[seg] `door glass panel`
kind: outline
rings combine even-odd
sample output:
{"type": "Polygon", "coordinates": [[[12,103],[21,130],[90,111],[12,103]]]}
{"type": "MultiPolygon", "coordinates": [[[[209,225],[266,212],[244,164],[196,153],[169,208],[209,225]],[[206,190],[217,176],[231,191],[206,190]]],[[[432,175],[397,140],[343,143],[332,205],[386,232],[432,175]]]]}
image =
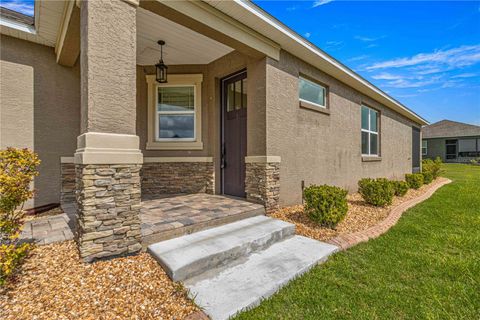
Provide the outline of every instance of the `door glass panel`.
{"type": "Polygon", "coordinates": [[[242,80],[242,108],[247,108],[247,80],[246,78],[242,80]]]}
{"type": "Polygon", "coordinates": [[[237,81],[234,83],[235,89],[235,109],[237,110],[241,109],[242,105],[242,85],[241,81],[237,81]]]}
{"type": "Polygon", "coordinates": [[[234,83],[229,83],[227,86],[227,112],[234,111],[235,99],[234,83]]]}

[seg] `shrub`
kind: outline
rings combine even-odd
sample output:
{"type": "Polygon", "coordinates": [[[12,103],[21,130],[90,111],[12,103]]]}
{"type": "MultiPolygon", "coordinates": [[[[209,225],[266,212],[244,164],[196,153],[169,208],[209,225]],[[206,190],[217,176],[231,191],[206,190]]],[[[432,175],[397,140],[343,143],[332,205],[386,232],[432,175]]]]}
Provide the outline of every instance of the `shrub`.
{"type": "Polygon", "coordinates": [[[441,171],[441,166],[442,162],[439,156],[435,160],[427,159],[422,160],[422,173],[429,173],[432,175],[432,179],[436,179],[440,174],[442,170],[441,171]]]}
{"type": "Polygon", "coordinates": [[[424,184],[430,184],[433,180],[433,175],[432,173],[427,171],[428,172],[424,172],[422,173],[423,177],[423,180],[424,184]]]}
{"type": "Polygon", "coordinates": [[[5,150],[0,150],[0,249],[0,285],[4,284],[9,276],[13,273],[20,262],[26,255],[30,246],[26,243],[20,244],[18,240],[22,225],[23,215],[23,203],[33,196],[33,190],[29,189],[34,176],[38,175],[37,168],[40,162],[36,154],[27,149],[22,149],[8,148],[5,150]]]}
{"type": "Polygon", "coordinates": [[[359,188],[359,192],[362,196],[365,201],[370,204],[376,206],[384,206],[388,205],[392,203],[395,191],[392,182],[387,179],[383,178],[373,179],[365,178],[358,181],[359,188]]]}
{"type": "Polygon", "coordinates": [[[394,189],[395,195],[400,197],[404,196],[407,192],[409,188],[409,185],[404,181],[392,181],[392,182],[394,189]]]}
{"type": "Polygon", "coordinates": [[[406,181],[410,188],[417,189],[418,189],[423,185],[424,181],[424,179],[423,174],[419,173],[414,173],[416,174],[407,174],[405,175],[406,181]]]}
{"type": "Polygon", "coordinates": [[[323,226],[334,228],[346,215],[348,208],[346,197],[348,192],[345,190],[338,187],[325,185],[320,186],[312,185],[304,189],[305,211],[311,220],[323,226]]]}

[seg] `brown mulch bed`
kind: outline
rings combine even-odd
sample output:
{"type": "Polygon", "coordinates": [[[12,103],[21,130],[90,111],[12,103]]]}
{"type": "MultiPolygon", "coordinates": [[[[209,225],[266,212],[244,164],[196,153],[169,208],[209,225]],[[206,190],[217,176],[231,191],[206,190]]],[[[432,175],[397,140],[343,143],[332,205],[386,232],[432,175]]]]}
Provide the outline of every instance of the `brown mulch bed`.
{"type": "Polygon", "coordinates": [[[328,240],[342,234],[349,234],[355,232],[364,230],[375,225],[386,218],[392,208],[408,200],[415,198],[424,193],[428,190],[429,185],[423,185],[419,190],[410,189],[404,197],[394,197],[392,205],[385,207],[377,207],[367,204],[358,193],[348,195],[347,198],[349,208],[345,219],[337,225],[335,230],[322,227],[311,221],[305,213],[301,205],[283,208],[268,215],[291,223],[296,224],[296,233],[308,237],[322,241],[328,240]]]}
{"type": "Polygon", "coordinates": [[[187,297],[185,290],[179,285],[172,282],[155,260],[146,253],[133,256],[97,262],[92,264],[81,263],[75,244],[72,240],[60,243],[36,247],[22,266],[19,274],[4,289],[0,290],[0,319],[9,319],[181,319],[199,310],[187,297]]]}

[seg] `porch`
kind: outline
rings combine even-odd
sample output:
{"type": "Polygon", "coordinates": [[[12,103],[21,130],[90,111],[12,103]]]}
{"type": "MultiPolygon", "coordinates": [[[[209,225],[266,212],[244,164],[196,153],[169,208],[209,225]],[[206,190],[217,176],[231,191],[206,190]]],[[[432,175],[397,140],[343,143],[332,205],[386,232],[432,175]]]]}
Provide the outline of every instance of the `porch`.
{"type": "Polygon", "coordinates": [[[58,47],[57,60],[61,65],[72,66],[79,55],[81,88],[80,131],[74,156],[61,164],[62,199],[77,203],[80,254],[85,261],[139,251],[143,245],[259,214],[276,207],[279,199],[279,157],[267,155],[266,138],[267,62],[269,58],[279,59],[280,47],[263,36],[242,27],[229,16],[202,2],[176,1],[110,1],[111,8],[107,10],[104,2],[83,2],[66,13],[72,17],[79,15],[79,29],[67,23],[62,33],[63,46],[58,47]],[[160,79],[157,75],[159,59],[168,66],[168,75],[160,79]],[[64,46],[73,39],[80,39],[80,47],[64,46]],[[228,198],[231,194],[245,200],[228,198]],[[173,196],[180,193],[192,194],[188,196],[173,196]]]}
{"type": "MultiPolygon", "coordinates": [[[[144,248],[153,243],[177,237],[259,215],[265,215],[264,206],[233,197],[200,193],[196,194],[187,194],[147,196],[142,199],[140,212],[141,228],[141,241],[144,248]]],[[[78,230],[77,207],[71,204],[62,206],[63,213],[37,218],[26,222],[20,238],[24,241],[31,242],[41,245],[73,239],[78,230]]],[[[117,230],[122,228],[118,226],[117,230]]],[[[57,209],[53,210],[62,211],[57,209]]]]}

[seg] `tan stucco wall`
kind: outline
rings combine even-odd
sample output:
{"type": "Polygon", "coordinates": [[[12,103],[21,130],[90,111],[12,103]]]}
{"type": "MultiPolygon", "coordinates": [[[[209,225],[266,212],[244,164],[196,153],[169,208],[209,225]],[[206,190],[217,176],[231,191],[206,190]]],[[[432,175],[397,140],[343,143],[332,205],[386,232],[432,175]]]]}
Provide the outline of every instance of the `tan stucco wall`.
{"type": "Polygon", "coordinates": [[[59,202],[60,194],[60,156],[72,156],[76,148],[76,139],[80,130],[79,116],[80,112],[80,74],[78,65],[73,68],[62,67],[56,63],[54,49],[29,42],[1,35],[0,42],[1,89],[0,96],[0,135],[1,147],[11,146],[31,148],[38,153],[42,162],[39,169],[41,174],[35,180],[34,186],[37,191],[35,200],[27,204],[27,207],[59,202]]]}
{"type": "Polygon", "coordinates": [[[304,180],[306,185],[315,184],[325,184],[336,185],[347,188],[351,191],[356,190],[358,179],[365,177],[377,177],[402,178],[405,173],[411,172],[412,168],[411,156],[412,122],[364,96],[337,80],[301,61],[282,50],[280,62],[268,59],[267,73],[267,155],[281,156],[280,191],[280,206],[301,203],[301,181],[304,180]],[[380,111],[381,161],[375,162],[362,162],[361,149],[361,102],[380,111]],[[327,85],[329,90],[330,115],[317,112],[299,107],[298,94],[298,79],[300,73],[327,85]]]}
{"type": "Polygon", "coordinates": [[[82,75],[81,80],[81,89],[83,93],[81,103],[81,132],[98,132],[128,134],[135,134],[136,128],[135,118],[136,114],[135,102],[136,98],[135,86],[136,60],[136,8],[124,1],[108,0],[101,1],[82,1],[80,16],[80,43],[81,48],[80,59],[82,75]]]}
{"type": "Polygon", "coordinates": [[[235,51],[206,65],[171,65],[168,70],[169,74],[192,74],[199,73],[203,74],[202,93],[202,139],[204,146],[203,150],[146,150],[148,119],[147,113],[148,109],[148,90],[145,75],[155,73],[154,66],[137,66],[137,134],[140,138],[140,148],[145,157],[198,157],[206,156],[213,157],[215,164],[215,179],[216,193],[220,192],[220,136],[221,132],[220,121],[221,104],[220,97],[220,79],[247,68],[248,77],[247,90],[248,90],[247,155],[260,155],[265,154],[266,146],[265,104],[266,88],[265,84],[266,74],[266,59],[257,59],[249,57],[239,52],[235,51]]]}

